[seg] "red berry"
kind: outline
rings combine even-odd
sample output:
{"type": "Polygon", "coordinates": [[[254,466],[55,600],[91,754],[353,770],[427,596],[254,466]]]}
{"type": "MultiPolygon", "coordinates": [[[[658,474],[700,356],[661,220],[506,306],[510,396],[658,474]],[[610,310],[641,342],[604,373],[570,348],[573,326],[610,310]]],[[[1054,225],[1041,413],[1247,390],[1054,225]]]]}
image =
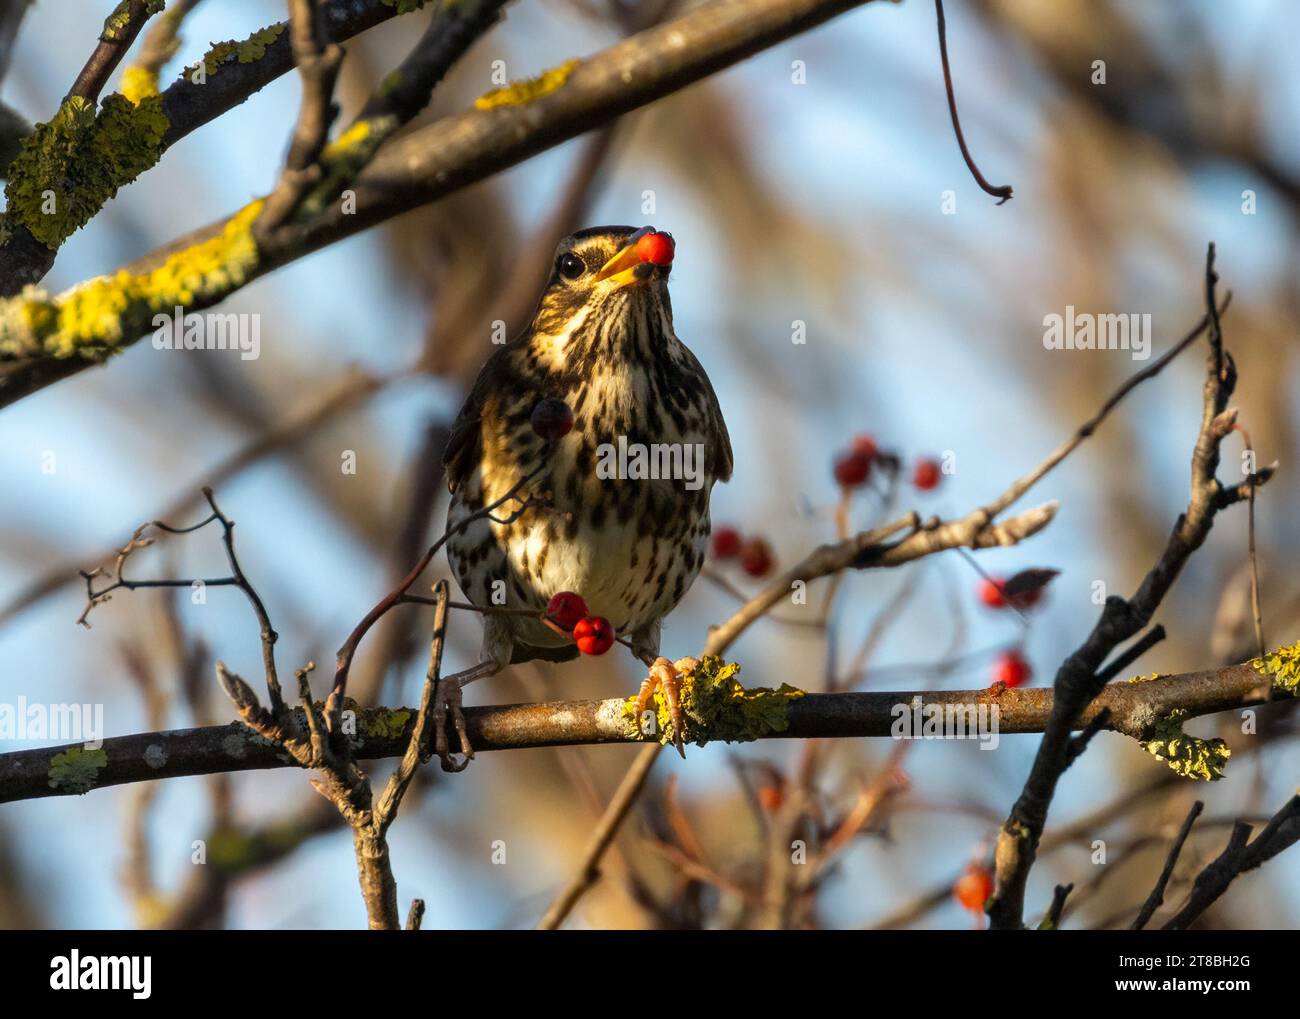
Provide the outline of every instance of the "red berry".
{"type": "Polygon", "coordinates": [[[589,610],[585,600],[575,593],[566,591],[558,593],[549,600],[545,614],[547,618],[555,623],[566,632],[572,631],[578,622],[589,615],[589,610]]]}
{"type": "Polygon", "coordinates": [[[754,538],[744,543],[740,553],[741,557],[741,566],[745,573],[757,579],[765,575],[773,568],[774,560],[771,548],[766,541],[760,538],[754,538]]]}
{"type": "Polygon", "coordinates": [[[723,526],[714,530],[712,537],[712,554],[715,559],[727,559],[736,556],[740,551],[742,540],[740,533],[736,528],[729,526],[723,526]]]}
{"type": "Polygon", "coordinates": [[[1015,688],[1024,684],[1032,678],[1032,669],[1018,650],[1001,653],[995,661],[993,671],[993,678],[995,683],[999,683],[1008,688],[1015,688]]]}
{"type": "Polygon", "coordinates": [[[574,422],[573,412],[564,401],[553,398],[547,398],[538,402],[532,411],[531,426],[535,433],[547,441],[554,441],[564,436],[573,428],[574,422]]]}
{"type": "Polygon", "coordinates": [[[764,785],[758,791],[758,797],[761,807],[768,812],[773,812],[779,809],[784,801],[783,790],[778,785],[764,785]]]}
{"type": "Polygon", "coordinates": [[[875,440],[871,435],[861,434],[854,438],[852,444],[852,449],[856,452],[866,457],[870,460],[874,460],[879,452],[878,446],[875,440]]]}
{"type": "Polygon", "coordinates": [[[651,232],[640,238],[635,245],[635,251],[642,262],[649,262],[662,266],[668,266],[672,263],[675,252],[675,244],[671,236],[665,233],[651,232]]]}
{"type": "Polygon", "coordinates": [[[994,889],[994,879],[986,868],[976,865],[970,865],[954,884],[953,894],[956,901],[967,910],[976,913],[982,912],[994,889]]]}
{"type": "Polygon", "coordinates": [[[836,460],[834,466],[834,476],[836,480],[842,487],[850,489],[858,487],[865,483],[870,473],[873,458],[855,449],[843,455],[836,460]]]}
{"type": "Polygon", "coordinates": [[[925,491],[934,489],[939,483],[942,474],[939,462],[932,458],[923,458],[916,462],[913,475],[913,484],[917,489],[925,491]]]}
{"type": "Polygon", "coordinates": [[[1008,604],[1002,588],[1004,582],[1003,578],[987,578],[981,581],[979,589],[979,596],[982,603],[989,608],[1003,608],[1008,604]]]}
{"type": "Polygon", "coordinates": [[[577,622],[573,631],[574,640],[581,653],[589,655],[603,655],[615,644],[615,631],[609,621],[602,617],[585,617],[577,622]]]}

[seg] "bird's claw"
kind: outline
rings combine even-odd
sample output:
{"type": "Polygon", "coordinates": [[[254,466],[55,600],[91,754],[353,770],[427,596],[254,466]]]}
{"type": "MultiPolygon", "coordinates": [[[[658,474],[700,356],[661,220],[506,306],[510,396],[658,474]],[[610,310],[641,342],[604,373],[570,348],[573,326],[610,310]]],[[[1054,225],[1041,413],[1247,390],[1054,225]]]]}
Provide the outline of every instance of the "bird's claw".
{"type": "Polygon", "coordinates": [[[433,713],[435,736],[435,748],[443,771],[453,773],[463,771],[474,756],[473,748],[469,739],[462,707],[462,688],[459,679],[453,676],[437,680],[433,713]],[[459,737],[461,759],[450,752],[447,729],[448,715],[459,737]]]}
{"type": "Polygon", "coordinates": [[[636,706],[638,718],[652,704],[655,691],[662,688],[670,717],[673,742],[680,756],[684,759],[684,717],[680,697],[680,677],[693,671],[698,664],[696,659],[689,657],[681,658],[674,663],[665,657],[658,657],[650,667],[647,677],[643,680],[638,693],[636,706]]]}

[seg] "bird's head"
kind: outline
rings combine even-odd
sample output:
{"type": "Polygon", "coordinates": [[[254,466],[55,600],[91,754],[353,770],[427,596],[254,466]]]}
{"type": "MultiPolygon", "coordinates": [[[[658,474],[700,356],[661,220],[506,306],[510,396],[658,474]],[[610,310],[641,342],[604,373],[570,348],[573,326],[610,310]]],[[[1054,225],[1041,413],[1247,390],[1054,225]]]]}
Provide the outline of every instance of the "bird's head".
{"type": "Polygon", "coordinates": [[[565,238],[558,246],[533,325],[534,334],[584,348],[628,357],[642,352],[651,357],[672,335],[672,321],[667,282],[676,248],[670,235],[648,227],[609,226],[584,229],[565,238]]]}

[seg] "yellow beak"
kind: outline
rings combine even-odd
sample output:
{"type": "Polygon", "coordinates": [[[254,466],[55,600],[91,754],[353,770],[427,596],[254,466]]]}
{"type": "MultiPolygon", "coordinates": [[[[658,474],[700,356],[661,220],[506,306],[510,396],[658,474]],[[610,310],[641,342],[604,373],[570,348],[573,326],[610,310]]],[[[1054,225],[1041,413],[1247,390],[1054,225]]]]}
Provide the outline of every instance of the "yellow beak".
{"type": "Polygon", "coordinates": [[[644,227],[631,236],[627,245],[604,264],[598,271],[595,277],[596,282],[610,280],[620,287],[637,281],[636,268],[643,263],[635,249],[638,241],[647,234],[653,232],[653,227],[644,227]]]}

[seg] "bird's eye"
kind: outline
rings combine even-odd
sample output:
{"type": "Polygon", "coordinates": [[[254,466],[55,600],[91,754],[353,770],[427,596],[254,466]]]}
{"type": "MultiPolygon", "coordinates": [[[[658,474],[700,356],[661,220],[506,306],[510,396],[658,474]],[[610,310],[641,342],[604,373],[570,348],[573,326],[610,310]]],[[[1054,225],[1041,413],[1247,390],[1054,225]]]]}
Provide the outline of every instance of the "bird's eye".
{"type": "Polygon", "coordinates": [[[557,268],[560,275],[570,280],[575,280],[581,277],[586,271],[585,263],[579,257],[572,253],[565,253],[558,259],[557,268]]]}

